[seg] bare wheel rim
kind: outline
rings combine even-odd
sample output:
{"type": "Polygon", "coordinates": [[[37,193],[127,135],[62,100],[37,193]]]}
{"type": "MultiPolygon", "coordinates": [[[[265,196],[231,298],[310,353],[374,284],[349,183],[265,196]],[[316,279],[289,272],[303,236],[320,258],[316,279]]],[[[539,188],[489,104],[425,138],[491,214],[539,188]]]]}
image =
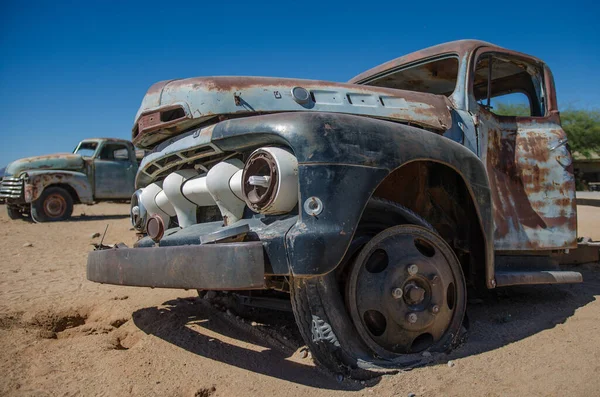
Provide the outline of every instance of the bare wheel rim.
{"type": "Polygon", "coordinates": [[[44,201],[44,213],[51,218],[58,218],[64,215],[66,211],[67,207],[67,203],[65,199],[62,195],[55,193],[48,195],[44,201]]]}
{"type": "Polygon", "coordinates": [[[382,358],[392,359],[404,354],[417,353],[439,344],[443,345],[454,336],[449,330],[462,322],[464,303],[464,284],[458,260],[444,241],[434,233],[422,227],[411,225],[403,225],[390,228],[380,233],[367,243],[354,261],[346,291],[351,316],[358,333],[369,348],[382,358]]]}

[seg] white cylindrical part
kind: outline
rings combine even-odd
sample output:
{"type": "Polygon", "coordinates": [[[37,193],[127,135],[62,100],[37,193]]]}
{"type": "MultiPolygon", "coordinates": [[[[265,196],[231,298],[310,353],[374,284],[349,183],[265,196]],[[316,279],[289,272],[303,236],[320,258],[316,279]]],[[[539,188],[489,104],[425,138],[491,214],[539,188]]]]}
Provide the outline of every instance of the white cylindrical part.
{"type": "Polygon", "coordinates": [[[175,210],[170,202],[169,202],[167,197],[164,191],[161,190],[160,193],[157,194],[155,198],[156,205],[162,210],[166,213],[171,214],[169,215],[174,216],[176,215],[175,210]]]}
{"type": "Polygon", "coordinates": [[[191,179],[187,180],[184,184],[182,188],[182,193],[186,198],[194,203],[199,206],[212,206],[216,204],[213,198],[208,190],[206,180],[206,176],[198,176],[191,179]]]}
{"type": "Polygon", "coordinates": [[[211,195],[221,211],[225,225],[233,224],[242,218],[245,205],[245,202],[236,195],[231,187],[231,181],[236,173],[242,170],[244,166],[243,162],[238,159],[228,159],[213,166],[208,172],[206,179],[207,187],[211,195]]]}
{"type": "Polygon", "coordinates": [[[242,181],[243,169],[240,169],[233,175],[229,181],[229,185],[231,190],[239,199],[243,201],[244,200],[242,190],[242,181]]]}
{"type": "Polygon", "coordinates": [[[197,176],[197,172],[193,169],[182,170],[176,171],[168,175],[163,182],[163,188],[168,200],[174,207],[178,220],[179,226],[183,228],[190,226],[196,223],[196,213],[197,205],[186,198],[182,192],[182,185],[190,178],[197,176]]]}
{"type": "Polygon", "coordinates": [[[162,188],[162,183],[153,183],[143,188],[140,196],[140,200],[145,209],[148,216],[157,215],[162,219],[165,226],[168,228],[170,217],[175,215],[176,213],[172,205],[167,201],[158,205],[157,202],[157,197],[162,194],[164,194],[162,188]]]}

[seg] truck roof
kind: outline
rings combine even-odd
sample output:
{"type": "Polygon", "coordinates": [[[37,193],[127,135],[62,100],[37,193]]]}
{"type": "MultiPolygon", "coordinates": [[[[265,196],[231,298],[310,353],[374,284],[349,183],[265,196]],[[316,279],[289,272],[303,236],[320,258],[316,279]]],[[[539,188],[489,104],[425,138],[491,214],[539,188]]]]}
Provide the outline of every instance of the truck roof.
{"type": "Polygon", "coordinates": [[[467,39],[448,42],[422,49],[414,52],[394,59],[374,67],[350,79],[348,83],[360,84],[373,77],[392,69],[423,59],[445,54],[456,54],[460,57],[474,52],[481,47],[491,47],[500,51],[529,58],[541,63],[541,61],[528,55],[509,50],[491,43],[479,40],[475,40],[467,39]]]}
{"type": "Polygon", "coordinates": [[[129,140],[117,138],[108,138],[98,137],[96,138],[86,138],[81,140],[81,142],[88,141],[107,141],[112,142],[127,143],[131,144],[131,141],[129,140]]]}

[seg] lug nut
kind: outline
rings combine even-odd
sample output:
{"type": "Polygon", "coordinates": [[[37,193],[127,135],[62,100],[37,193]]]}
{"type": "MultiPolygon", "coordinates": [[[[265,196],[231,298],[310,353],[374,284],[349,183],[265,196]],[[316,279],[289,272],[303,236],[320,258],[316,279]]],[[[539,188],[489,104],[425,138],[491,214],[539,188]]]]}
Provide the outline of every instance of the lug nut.
{"type": "Polygon", "coordinates": [[[418,270],[418,266],[414,264],[413,264],[408,267],[408,273],[413,276],[417,274],[419,269],[418,270]]]}
{"type": "Polygon", "coordinates": [[[407,315],[407,321],[412,324],[416,323],[416,322],[418,318],[416,313],[411,313],[407,315]]]}
{"type": "Polygon", "coordinates": [[[430,309],[433,314],[438,314],[440,309],[438,305],[432,305],[430,309]]]}
{"type": "Polygon", "coordinates": [[[394,288],[392,291],[392,295],[394,299],[398,299],[402,298],[403,294],[403,290],[400,288],[394,288]]]}

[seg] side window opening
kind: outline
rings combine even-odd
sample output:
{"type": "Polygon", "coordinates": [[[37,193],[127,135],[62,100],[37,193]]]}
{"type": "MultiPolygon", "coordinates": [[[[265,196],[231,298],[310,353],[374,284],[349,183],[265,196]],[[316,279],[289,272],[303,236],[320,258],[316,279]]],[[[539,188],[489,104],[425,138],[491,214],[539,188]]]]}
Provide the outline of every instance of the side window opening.
{"type": "Polygon", "coordinates": [[[126,161],[129,159],[128,152],[126,148],[121,148],[119,149],[118,149],[113,152],[115,160],[122,161],[126,161]]]}
{"type": "Polygon", "coordinates": [[[510,94],[501,95],[491,98],[491,110],[494,114],[510,116],[531,116],[531,107],[529,98],[521,92],[508,93],[510,94]]]}
{"type": "Polygon", "coordinates": [[[106,144],[102,149],[99,157],[103,160],[118,161],[128,161],[128,153],[127,148],[122,145],[116,144],[106,144]]]}
{"type": "Polygon", "coordinates": [[[473,92],[477,101],[480,106],[497,115],[514,116],[527,116],[540,117],[545,115],[545,107],[542,72],[540,67],[515,57],[511,57],[500,54],[486,54],[479,58],[475,70],[473,92]]]}
{"type": "Polygon", "coordinates": [[[457,82],[459,64],[458,59],[454,56],[449,56],[440,59],[432,60],[415,65],[404,67],[400,69],[375,78],[365,83],[365,85],[406,90],[449,96],[453,93],[457,82]]]}

